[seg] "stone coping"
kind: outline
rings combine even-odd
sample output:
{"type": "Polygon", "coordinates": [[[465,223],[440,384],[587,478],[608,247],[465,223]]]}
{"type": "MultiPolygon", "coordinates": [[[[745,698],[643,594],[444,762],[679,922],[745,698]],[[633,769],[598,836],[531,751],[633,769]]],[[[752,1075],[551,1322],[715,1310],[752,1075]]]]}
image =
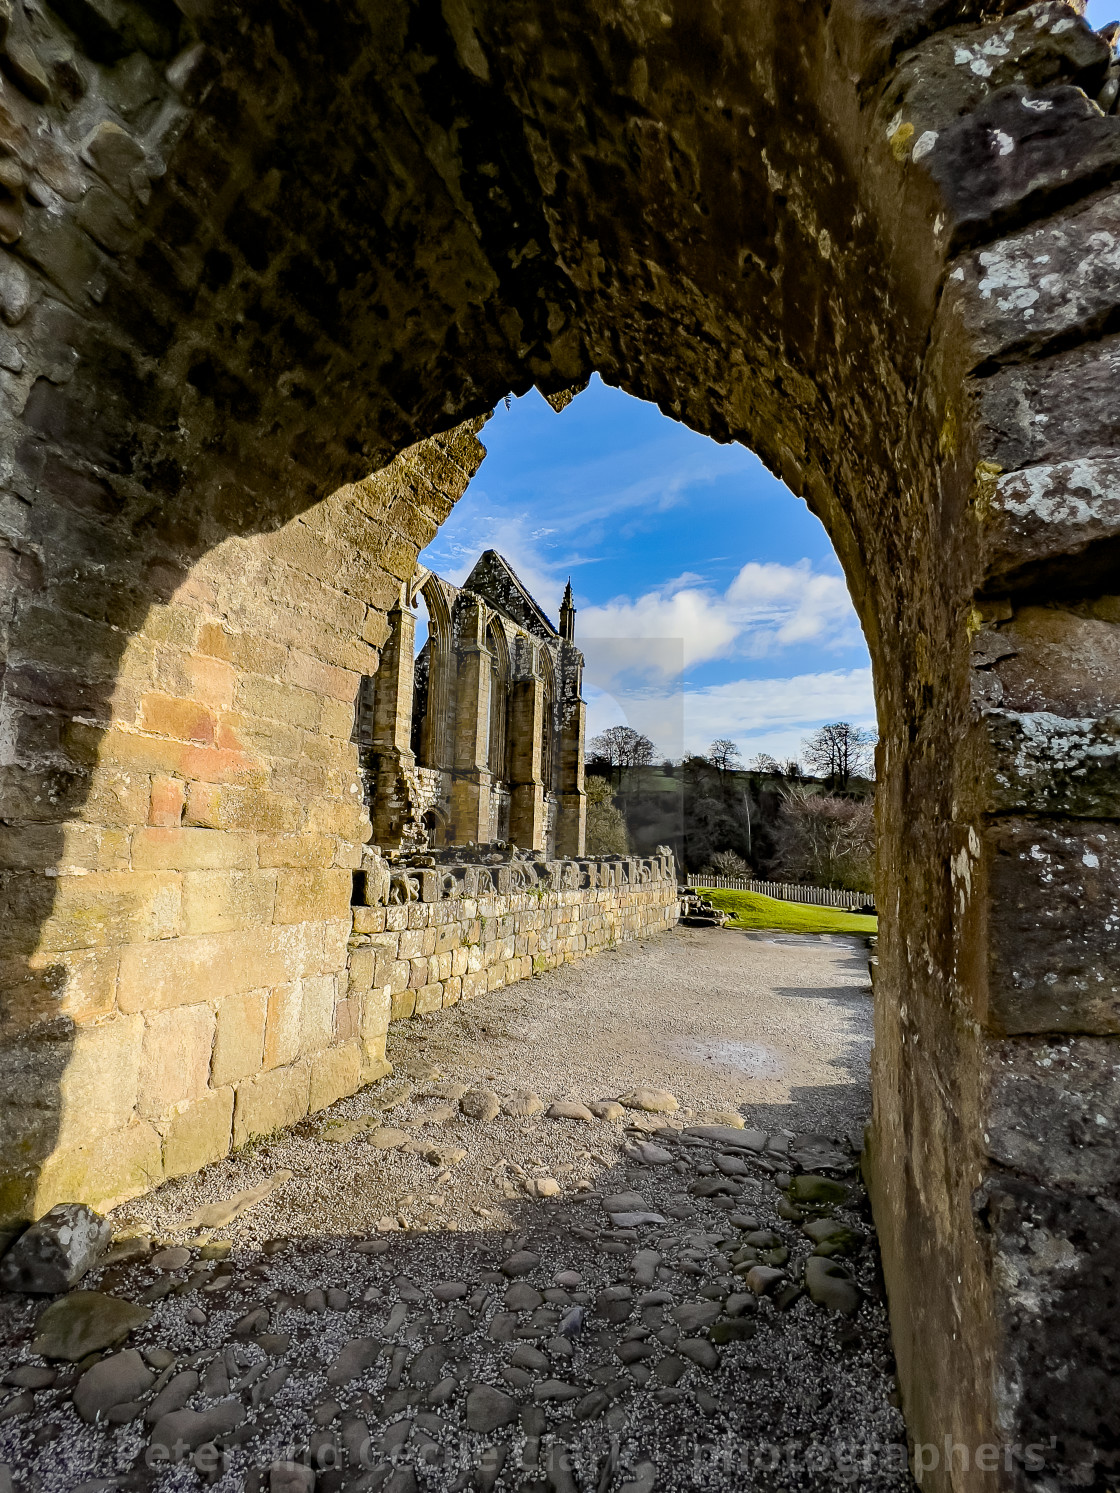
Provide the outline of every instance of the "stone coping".
{"type": "Polygon", "coordinates": [[[380,861],[374,866],[354,873],[354,906],[400,905],[415,901],[430,903],[493,894],[503,896],[536,891],[575,891],[606,887],[638,886],[676,880],[675,858],[670,852],[648,856],[611,856],[555,860],[493,856],[485,863],[476,860],[450,861],[441,859],[438,864],[394,863],[380,861]]]}

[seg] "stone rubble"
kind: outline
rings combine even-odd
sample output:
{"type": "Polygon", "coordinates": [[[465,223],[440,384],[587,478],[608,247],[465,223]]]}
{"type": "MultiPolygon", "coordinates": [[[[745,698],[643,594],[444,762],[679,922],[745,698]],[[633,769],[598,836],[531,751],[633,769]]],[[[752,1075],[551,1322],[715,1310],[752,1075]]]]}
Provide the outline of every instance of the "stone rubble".
{"type": "Polygon", "coordinates": [[[50,1294],[65,1290],[76,1284],[107,1250],[111,1236],[111,1226],[90,1208],[79,1204],[59,1204],[24,1232],[0,1262],[0,1288],[50,1294]]]}

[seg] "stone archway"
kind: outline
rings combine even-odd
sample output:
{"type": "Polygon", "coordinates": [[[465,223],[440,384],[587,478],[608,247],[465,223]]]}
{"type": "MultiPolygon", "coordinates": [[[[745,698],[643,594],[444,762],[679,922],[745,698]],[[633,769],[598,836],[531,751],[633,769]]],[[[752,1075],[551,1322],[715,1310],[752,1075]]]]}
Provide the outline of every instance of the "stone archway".
{"type": "MultiPolygon", "coordinates": [[[[1101,111],[1109,51],[1065,6],[968,3],[690,4],[364,6],[133,0],[114,9],[70,0],[55,12],[21,4],[5,45],[3,263],[5,674],[5,1212],[11,1218],[98,1175],[120,1194],[206,1155],[198,1135],[238,1137],[234,1093],[247,1086],[242,1128],[346,1089],[364,1062],[338,982],[340,907],[363,837],[349,739],[354,691],[386,637],[385,614],[479,459],[477,422],[503,392],[536,384],[559,401],[593,371],[718,439],[749,443],[825,521],[845,568],[874,658],[881,724],[881,941],[871,1170],[906,1411],[917,1439],[1044,1447],[1049,1476],[1090,1482],[1115,1465],[1116,1047],[1116,602],[1110,595],[1119,520],[1114,399],[1120,118],[1101,111]],[[236,979],[176,1033],[225,1082],[173,1092],[159,1064],[185,988],[214,978],[227,933],[248,949],[236,979]],[[319,1045],[303,1051],[286,1003],[297,984],[319,1045]],[[104,1135],[66,1130],[77,1112],[102,1114],[104,1135]],[[212,1129],[176,1123],[196,1102],[210,1105],[212,1129]]],[[[955,1487],[1025,1477],[973,1468],[955,1487]]]]}

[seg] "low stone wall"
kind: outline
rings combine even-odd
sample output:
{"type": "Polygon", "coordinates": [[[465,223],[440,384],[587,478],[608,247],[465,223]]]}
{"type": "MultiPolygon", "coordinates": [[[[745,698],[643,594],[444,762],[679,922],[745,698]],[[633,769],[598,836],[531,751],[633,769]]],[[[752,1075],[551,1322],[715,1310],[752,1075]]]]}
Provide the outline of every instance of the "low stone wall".
{"type": "Polygon", "coordinates": [[[354,906],[349,969],[349,996],[368,1017],[367,1047],[374,1024],[429,1013],[626,940],[668,930],[678,921],[679,899],[673,856],[668,854],[651,857],[616,857],[575,861],[513,860],[497,865],[450,863],[401,867],[357,876],[357,895],[365,904],[354,906]]]}

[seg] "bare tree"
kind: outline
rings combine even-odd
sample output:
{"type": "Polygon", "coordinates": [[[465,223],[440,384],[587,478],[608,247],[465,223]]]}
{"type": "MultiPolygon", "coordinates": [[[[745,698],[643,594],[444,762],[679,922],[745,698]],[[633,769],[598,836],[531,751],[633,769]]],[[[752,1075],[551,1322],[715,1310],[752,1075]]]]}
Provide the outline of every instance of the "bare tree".
{"type": "Polygon", "coordinates": [[[873,805],[870,800],[843,798],[813,792],[811,788],[798,786],[786,789],[778,838],[780,865],[785,874],[817,885],[868,891],[872,887],[874,855],[873,805]]]}
{"type": "Polygon", "coordinates": [[[747,861],[732,850],[722,850],[714,853],[710,858],[709,869],[718,875],[748,879],[752,876],[751,868],[747,861]]]}
{"type": "Polygon", "coordinates": [[[844,721],[824,725],[803,741],[803,754],[808,765],[838,789],[844,790],[853,776],[871,776],[875,735],[844,721]]]}
{"type": "Polygon", "coordinates": [[[654,745],[648,737],[628,726],[612,726],[593,738],[588,745],[590,755],[609,765],[620,783],[623,769],[649,765],[654,759],[654,745]]]}
{"type": "Polygon", "coordinates": [[[783,773],[783,767],[768,753],[758,753],[751,760],[751,770],[762,775],[781,777],[783,773]]]}
{"type": "Polygon", "coordinates": [[[731,740],[724,738],[720,738],[712,741],[706,758],[720,773],[722,779],[723,774],[737,769],[741,763],[741,754],[737,745],[731,740]]]}

